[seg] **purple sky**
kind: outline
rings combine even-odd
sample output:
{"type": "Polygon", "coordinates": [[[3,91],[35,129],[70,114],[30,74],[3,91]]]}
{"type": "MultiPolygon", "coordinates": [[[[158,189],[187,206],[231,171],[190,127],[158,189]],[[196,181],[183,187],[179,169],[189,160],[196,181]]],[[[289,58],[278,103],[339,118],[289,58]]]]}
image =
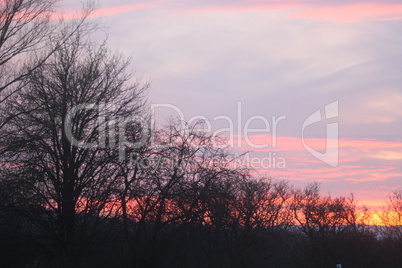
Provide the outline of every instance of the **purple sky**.
{"type": "MultiPolygon", "coordinates": [[[[149,97],[153,104],[170,104],[181,110],[187,120],[196,115],[201,115],[211,120],[213,130],[227,127],[226,120],[213,120],[218,116],[227,116],[235,122],[235,136],[237,129],[238,102],[242,108],[242,120],[240,124],[243,128],[248,118],[258,115],[271,121],[272,117],[287,116],[278,126],[278,148],[259,149],[251,155],[263,158],[274,152],[286,160],[286,170],[257,168],[260,174],[288,180],[299,186],[311,181],[321,181],[323,190],[337,195],[354,192],[361,203],[374,205],[385,199],[389,192],[402,186],[402,74],[402,1],[265,1],[261,0],[241,1],[145,1],[111,0],[101,2],[98,14],[103,16],[103,21],[110,25],[109,44],[112,48],[133,56],[133,68],[137,75],[153,82],[149,97]],[[334,168],[316,159],[303,148],[301,140],[302,125],[311,114],[335,101],[339,102],[339,117],[329,120],[339,125],[339,166],[334,168]]],[[[324,145],[326,133],[326,121],[311,126],[305,133],[311,147],[324,145]]],[[[264,143],[264,139],[271,140],[265,133],[255,133],[255,140],[264,143]]],[[[79,9],[79,1],[66,3],[66,10],[79,9]]],[[[253,128],[261,128],[262,120],[254,120],[253,128]]]]}

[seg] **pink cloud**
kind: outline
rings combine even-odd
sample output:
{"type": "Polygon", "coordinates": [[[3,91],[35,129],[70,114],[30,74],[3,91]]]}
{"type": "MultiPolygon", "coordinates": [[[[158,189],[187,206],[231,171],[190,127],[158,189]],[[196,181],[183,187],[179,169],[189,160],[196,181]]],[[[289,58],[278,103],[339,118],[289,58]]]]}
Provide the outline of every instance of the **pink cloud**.
{"type": "MultiPolygon", "coordinates": [[[[340,22],[371,21],[377,21],[398,20],[402,19],[402,5],[389,3],[362,3],[334,4],[322,1],[312,1],[298,0],[282,1],[246,0],[236,2],[222,3],[184,2],[180,2],[165,0],[153,0],[155,1],[123,5],[118,5],[97,10],[90,17],[107,16],[115,15],[135,10],[140,10],[147,9],[152,6],[156,10],[164,12],[183,13],[187,14],[192,13],[243,12],[278,11],[289,11],[285,16],[289,19],[311,19],[328,20],[340,22]]],[[[68,18],[76,18],[76,12],[68,12],[63,15],[68,18]]]]}
{"type": "Polygon", "coordinates": [[[345,181],[356,182],[363,182],[376,181],[380,181],[384,180],[388,178],[394,177],[398,177],[402,175],[402,174],[398,173],[394,173],[396,174],[391,174],[381,175],[371,176],[360,178],[348,178],[344,179],[345,181]]]}
{"type": "MultiPolygon", "coordinates": [[[[258,151],[305,151],[301,138],[297,137],[289,137],[281,136],[273,138],[271,135],[261,134],[248,137],[248,143],[244,137],[241,142],[241,147],[246,150],[248,149],[258,151]],[[265,148],[256,148],[252,145],[266,145],[265,148]]],[[[341,138],[338,145],[342,149],[357,153],[362,152],[373,152],[373,150],[381,150],[382,155],[384,158],[384,151],[394,151],[402,153],[402,142],[385,141],[369,139],[351,139],[341,138]]],[[[323,138],[305,138],[304,141],[307,145],[317,150],[324,150],[326,145],[327,139],[323,138]]],[[[237,137],[234,140],[234,145],[238,146],[237,137]]],[[[395,153],[395,154],[391,156],[400,155],[395,153]]]]}
{"type": "Polygon", "coordinates": [[[397,20],[401,19],[402,9],[402,5],[398,4],[386,4],[360,3],[358,4],[352,4],[336,6],[313,6],[304,8],[301,10],[296,12],[291,16],[294,18],[304,18],[319,19],[332,20],[342,22],[351,22],[365,20],[397,20]]]}
{"type": "MultiPolygon", "coordinates": [[[[402,159],[402,141],[386,141],[371,139],[347,139],[343,138],[339,139],[339,166],[334,168],[327,165],[309,154],[303,146],[301,138],[295,137],[285,137],[281,136],[276,138],[276,147],[272,147],[273,141],[272,136],[259,134],[261,135],[250,135],[250,142],[261,145],[264,144],[269,144],[268,148],[256,149],[248,144],[242,138],[241,147],[235,148],[238,152],[242,150],[249,151],[255,157],[265,158],[274,152],[276,156],[283,157],[286,161],[286,168],[281,169],[274,166],[271,168],[266,168],[255,166],[250,166],[256,169],[255,176],[261,176],[262,175],[279,179],[283,179],[292,181],[296,183],[317,181],[325,184],[330,183],[335,186],[330,191],[337,191],[343,193],[353,185],[353,189],[359,189],[369,184],[389,186],[390,179],[402,178],[402,168],[398,165],[396,160],[402,159]]],[[[304,140],[308,145],[316,150],[323,149],[325,144],[325,139],[319,138],[312,138],[304,140]]],[[[372,204],[378,203],[382,200],[371,200],[371,197],[377,189],[363,193],[358,193],[357,197],[365,202],[372,204]]],[[[386,191],[381,190],[383,194],[386,191]]]]}
{"type": "MultiPolygon", "coordinates": [[[[109,7],[101,8],[94,10],[89,16],[90,18],[99,17],[110,16],[124,13],[129,12],[135,10],[142,10],[150,7],[155,5],[162,2],[160,1],[162,0],[155,0],[157,1],[138,3],[130,4],[113,6],[109,7]]],[[[78,18],[82,16],[81,12],[77,10],[69,10],[67,11],[58,13],[54,13],[52,17],[54,19],[59,19],[57,18],[62,17],[65,19],[74,19],[78,18]]]]}
{"type": "Polygon", "coordinates": [[[371,21],[396,20],[402,19],[402,5],[389,3],[351,3],[342,5],[329,3],[324,1],[310,1],[300,0],[280,1],[251,0],[247,1],[240,1],[236,3],[224,4],[214,3],[216,4],[202,4],[198,3],[194,5],[190,4],[176,9],[182,9],[188,12],[204,13],[223,12],[254,12],[265,11],[288,10],[290,13],[287,18],[294,19],[314,19],[327,20],[339,22],[371,21]]]}
{"type": "Polygon", "coordinates": [[[109,16],[123,13],[125,12],[147,8],[156,4],[161,1],[156,1],[154,2],[140,3],[117,6],[106,8],[99,9],[95,11],[92,15],[93,17],[104,16],[109,16]]]}
{"type": "Polygon", "coordinates": [[[300,4],[296,3],[283,3],[285,4],[279,3],[270,4],[262,3],[239,3],[237,4],[215,5],[194,7],[190,7],[184,8],[188,11],[199,12],[237,12],[247,12],[266,11],[285,10],[289,10],[293,9],[300,8],[300,4]]]}

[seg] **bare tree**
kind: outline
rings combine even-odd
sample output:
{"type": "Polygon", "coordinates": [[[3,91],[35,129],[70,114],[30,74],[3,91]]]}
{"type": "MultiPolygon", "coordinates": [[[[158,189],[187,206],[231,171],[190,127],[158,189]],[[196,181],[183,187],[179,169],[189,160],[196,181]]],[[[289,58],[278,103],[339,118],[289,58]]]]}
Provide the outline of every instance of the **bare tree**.
{"type": "Polygon", "coordinates": [[[88,16],[94,9],[94,4],[88,1],[84,6],[81,14],[77,15],[76,19],[69,21],[62,20],[62,14],[56,8],[59,0],[4,0],[0,2],[0,115],[0,129],[16,116],[8,114],[5,110],[4,103],[16,92],[26,86],[27,78],[34,71],[45,63],[53,53],[57,50],[75,34],[78,32],[89,32],[97,28],[97,23],[87,21],[88,16]]]}
{"type": "Polygon", "coordinates": [[[380,219],[382,224],[387,227],[385,230],[387,236],[399,241],[402,241],[402,190],[396,190],[388,197],[387,206],[383,207],[379,214],[380,219]]]}
{"type": "Polygon", "coordinates": [[[333,198],[329,195],[325,196],[319,193],[319,183],[313,183],[306,186],[306,188],[302,191],[299,190],[295,191],[293,208],[295,221],[301,226],[304,233],[312,239],[318,235],[322,235],[327,232],[336,233],[341,232],[344,228],[350,224],[355,224],[355,218],[353,206],[355,206],[354,202],[348,203],[346,197],[341,197],[333,198]]]}
{"type": "Polygon", "coordinates": [[[164,253],[160,250],[168,244],[173,245],[178,234],[182,234],[189,225],[204,225],[208,215],[208,203],[211,197],[210,193],[212,186],[217,181],[222,181],[233,173],[226,158],[227,153],[224,149],[214,146],[215,139],[203,131],[198,130],[203,127],[198,123],[183,128],[183,123],[174,121],[169,125],[159,130],[154,136],[154,143],[133,151],[131,158],[127,163],[121,163],[120,175],[124,177],[124,187],[121,191],[122,212],[125,235],[132,253],[133,261],[139,265],[146,263],[157,265],[158,257],[164,253]]]}
{"type": "Polygon", "coordinates": [[[288,186],[284,181],[274,181],[271,179],[262,179],[258,180],[248,177],[241,181],[240,186],[240,191],[238,199],[236,203],[236,209],[241,217],[241,222],[246,230],[253,228],[266,228],[271,231],[277,226],[288,225],[292,223],[288,207],[291,194],[290,188],[288,186]]]}
{"type": "Polygon", "coordinates": [[[292,208],[294,215],[294,219],[299,229],[307,239],[307,245],[301,245],[311,262],[316,266],[323,266],[329,261],[335,262],[341,254],[342,249],[341,245],[342,237],[347,238],[349,233],[356,234],[356,203],[352,194],[349,198],[341,197],[334,198],[329,195],[321,195],[319,189],[320,185],[317,183],[310,183],[302,190],[296,190],[294,194],[292,208]]]}
{"type": "MultiPolygon", "coordinates": [[[[116,209],[118,180],[116,162],[122,150],[130,143],[125,138],[127,125],[145,128],[139,119],[144,114],[145,105],[144,99],[148,86],[132,80],[132,76],[127,71],[130,61],[119,54],[111,54],[105,43],[98,45],[91,42],[86,32],[76,31],[70,38],[61,44],[55,39],[56,49],[46,63],[38,65],[24,80],[26,86],[10,98],[7,104],[8,113],[19,115],[11,119],[4,131],[7,153],[2,159],[6,166],[7,176],[2,179],[3,183],[18,185],[19,189],[12,193],[13,198],[21,200],[20,204],[42,208],[44,222],[56,226],[56,237],[67,252],[76,239],[78,230],[89,231],[82,226],[77,229],[77,223],[88,223],[88,219],[100,220],[108,217],[116,209]],[[118,123],[119,136],[115,124],[118,123]]],[[[48,48],[53,51],[54,46],[48,48]]]]}
{"type": "Polygon", "coordinates": [[[5,0],[0,2],[0,69],[2,80],[0,87],[0,92],[13,83],[21,79],[27,73],[19,73],[16,67],[19,59],[20,61],[28,53],[42,48],[48,36],[53,31],[50,20],[50,17],[55,7],[57,1],[53,0],[44,1],[40,0],[5,0]]]}

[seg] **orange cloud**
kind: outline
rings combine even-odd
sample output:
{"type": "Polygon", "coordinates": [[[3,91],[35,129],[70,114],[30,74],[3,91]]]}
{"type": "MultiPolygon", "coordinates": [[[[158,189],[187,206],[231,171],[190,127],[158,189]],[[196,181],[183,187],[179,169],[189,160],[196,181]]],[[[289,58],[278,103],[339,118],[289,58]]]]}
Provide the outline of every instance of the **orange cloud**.
{"type": "Polygon", "coordinates": [[[382,151],[377,154],[369,155],[369,157],[380,159],[389,160],[401,160],[402,158],[402,152],[389,151],[389,150],[387,151],[382,151]]]}

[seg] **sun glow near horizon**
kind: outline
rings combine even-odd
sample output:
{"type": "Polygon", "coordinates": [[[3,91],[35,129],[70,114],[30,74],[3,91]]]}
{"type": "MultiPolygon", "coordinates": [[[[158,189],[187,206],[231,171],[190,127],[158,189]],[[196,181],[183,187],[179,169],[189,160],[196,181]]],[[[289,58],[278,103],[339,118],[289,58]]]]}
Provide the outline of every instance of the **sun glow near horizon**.
{"type": "MultiPolygon", "coordinates": [[[[242,102],[244,110],[239,124],[243,127],[250,116],[259,115],[269,119],[273,116],[287,115],[287,119],[280,122],[274,148],[272,135],[251,133],[248,142],[258,145],[269,144],[268,148],[254,148],[244,141],[243,132],[237,133],[237,125],[231,134],[235,144],[234,151],[240,154],[249,152],[248,159],[239,161],[250,165],[256,175],[288,180],[300,187],[312,181],[321,182],[323,191],[336,195],[345,195],[352,192],[361,203],[371,206],[382,206],[391,192],[402,188],[402,169],[399,163],[402,158],[402,142],[400,132],[402,95],[400,73],[400,56],[402,5],[394,1],[375,3],[368,1],[337,2],[328,0],[322,1],[236,1],[232,2],[156,1],[130,3],[126,1],[108,2],[92,16],[102,16],[113,23],[110,39],[112,45],[124,51],[134,52],[133,58],[140,73],[154,80],[150,98],[153,103],[165,103],[179,107],[187,119],[194,115],[201,115],[210,118],[226,116],[235,119],[238,115],[236,103],[242,102]],[[303,121],[314,111],[335,100],[339,101],[339,118],[332,122],[339,122],[339,163],[337,167],[328,166],[307,152],[303,145],[300,132],[303,121]]],[[[325,125],[321,125],[306,133],[305,144],[317,151],[325,151],[325,125]]],[[[78,7],[71,3],[70,12],[78,7]]]]}

